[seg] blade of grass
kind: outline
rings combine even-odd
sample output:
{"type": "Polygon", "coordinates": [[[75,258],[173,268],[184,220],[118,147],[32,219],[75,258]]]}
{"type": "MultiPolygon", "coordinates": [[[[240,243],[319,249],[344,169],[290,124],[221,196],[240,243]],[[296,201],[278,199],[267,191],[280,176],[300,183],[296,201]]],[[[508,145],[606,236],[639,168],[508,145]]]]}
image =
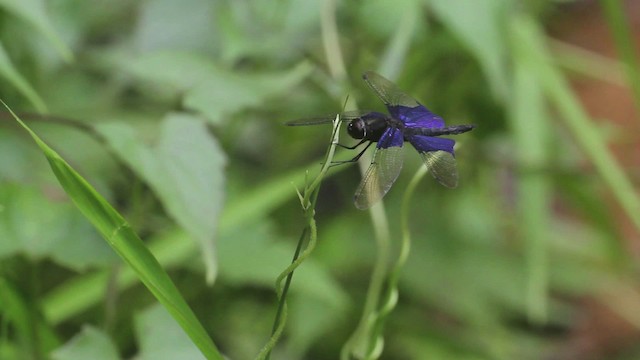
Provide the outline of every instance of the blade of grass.
{"type": "Polygon", "coordinates": [[[36,29],[45,37],[58,52],[63,59],[68,63],[72,62],[75,59],[73,53],[56,30],[51,20],[46,2],[42,0],[0,0],[0,6],[9,13],[21,18],[32,25],[36,29]]]}
{"type": "Polygon", "coordinates": [[[322,38],[329,69],[333,79],[340,81],[346,78],[347,74],[340,46],[336,18],[336,0],[325,0],[322,7],[321,18],[321,22],[322,38]]]}
{"type": "MultiPolygon", "coordinates": [[[[43,358],[47,352],[59,346],[60,342],[57,338],[53,328],[40,317],[38,312],[31,307],[35,306],[28,300],[10,283],[5,279],[0,276],[0,314],[2,314],[2,323],[6,322],[11,324],[12,331],[13,335],[22,349],[25,355],[28,353],[30,358],[43,358]]],[[[0,331],[3,338],[8,333],[0,331]]]]}
{"type": "Polygon", "coordinates": [[[624,75],[622,64],[616,60],[592,51],[564,42],[556,40],[550,40],[549,44],[557,64],[563,68],[581,75],[587,77],[621,86],[627,86],[624,75]]]}
{"type": "Polygon", "coordinates": [[[521,48],[528,59],[531,70],[539,80],[545,94],[558,111],[564,120],[567,127],[583,151],[587,156],[608,188],[638,231],[640,231],[640,199],[632,184],[622,168],[607,147],[596,126],[594,125],[574,94],[566,80],[553,64],[545,44],[545,36],[543,30],[531,19],[523,15],[512,18],[511,25],[514,41],[521,44],[521,48]]]}
{"type": "Polygon", "coordinates": [[[521,43],[514,41],[512,45],[514,62],[514,73],[513,97],[510,108],[512,129],[520,170],[517,175],[518,211],[518,230],[526,243],[526,258],[528,278],[526,297],[528,318],[533,323],[542,324],[546,321],[548,288],[547,251],[546,237],[549,232],[549,215],[551,199],[551,190],[548,174],[538,170],[547,168],[550,131],[541,87],[528,59],[525,49],[521,49],[521,43]]]}
{"type": "Polygon", "coordinates": [[[623,2],[619,0],[601,0],[600,3],[613,36],[616,49],[622,61],[625,65],[625,69],[627,76],[627,80],[633,92],[636,111],[640,114],[640,65],[634,45],[635,44],[623,6],[623,2]]]}
{"type": "Polygon", "coordinates": [[[158,300],[176,320],[207,359],[223,359],[215,345],[193,313],[167,274],[139,237],[135,233],[121,215],[83,178],[63,159],[43,141],[25,124],[20,120],[6,104],[2,102],[7,109],[21,126],[28,132],[43,152],[58,180],[66,192],[78,208],[96,228],[118,255],[132,268],[139,278],[158,300]]]}
{"type": "Polygon", "coordinates": [[[47,111],[47,107],[44,101],[27,80],[16,68],[8,55],[2,42],[0,40],[0,76],[1,76],[15,87],[34,107],[37,111],[42,113],[47,111]]]}
{"type": "MultiPolygon", "coordinates": [[[[229,199],[228,206],[223,209],[219,226],[220,233],[226,232],[259,218],[263,214],[268,213],[292,197],[291,183],[301,183],[305,177],[306,169],[319,162],[315,161],[291,172],[263,182],[260,186],[242,193],[242,197],[229,199]]],[[[43,301],[42,308],[47,319],[53,324],[57,324],[85,310],[101,301],[103,297],[105,284],[109,275],[107,271],[100,271],[78,277],[60,286],[48,294],[43,301]]],[[[183,263],[196,251],[196,244],[192,241],[184,241],[189,236],[180,230],[176,230],[156,237],[149,242],[149,248],[165,268],[171,268],[183,263]]],[[[123,268],[118,279],[118,289],[121,291],[139,283],[135,273],[129,268],[123,268]]],[[[332,176],[347,167],[337,167],[327,174],[332,176]]]]}

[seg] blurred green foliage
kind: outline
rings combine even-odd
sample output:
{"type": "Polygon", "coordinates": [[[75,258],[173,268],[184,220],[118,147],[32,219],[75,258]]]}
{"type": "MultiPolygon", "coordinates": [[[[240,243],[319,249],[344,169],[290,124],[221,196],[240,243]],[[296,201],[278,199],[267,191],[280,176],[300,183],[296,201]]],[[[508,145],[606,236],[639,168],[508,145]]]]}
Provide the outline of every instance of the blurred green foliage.
{"type": "MultiPolygon", "coordinates": [[[[640,328],[637,264],[627,247],[640,228],[640,202],[633,186],[638,177],[619,164],[606,145],[619,141],[590,119],[568,82],[565,71],[638,87],[627,26],[610,26],[631,70],[620,75],[617,62],[602,62],[600,56],[550,44],[544,30],[549,22],[562,22],[573,1],[461,0],[288,1],[160,0],[135,1],[31,0],[0,0],[0,97],[125,216],[167,270],[222,353],[233,359],[252,358],[268,339],[276,307],[274,280],[289,262],[304,224],[294,186],[302,187],[306,171],[317,172],[330,135],[329,127],[287,128],[283,121],[339,112],[347,94],[361,109],[383,110],[383,106],[359,79],[364,70],[378,70],[451,124],[474,123],[478,128],[457,138],[461,146],[456,155],[461,178],[459,189],[447,190],[428,177],[419,184],[410,206],[411,252],[399,282],[399,303],[386,321],[384,359],[522,359],[571,358],[573,333],[587,313],[587,299],[640,328]]],[[[184,359],[202,356],[70,203],[41,154],[7,113],[0,124],[0,359],[86,359],[88,354],[116,358],[184,359]]],[[[356,165],[333,168],[323,183],[317,205],[318,243],[314,252],[295,274],[289,298],[289,317],[284,336],[272,354],[274,359],[335,359],[359,321],[377,251],[370,215],[355,209],[351,200],[360,178],[356,165]]],[[[403,172],[384,201],[394,259],[400,239],[400,202],[412,174],[423,164],[417,154],[407,150],[403,172]]],[[[608,358],[630,359],[640,356],[640,349],[629,346],[608,358]]],[[[615,11],[620,1],[605,1],[612,24],[625,20],[615,11]]],[[[342,150],[337,157],[346,160],[353,154],[342,150]]],[[[577,358],[601,358],[596,351],[577,358]]]]}

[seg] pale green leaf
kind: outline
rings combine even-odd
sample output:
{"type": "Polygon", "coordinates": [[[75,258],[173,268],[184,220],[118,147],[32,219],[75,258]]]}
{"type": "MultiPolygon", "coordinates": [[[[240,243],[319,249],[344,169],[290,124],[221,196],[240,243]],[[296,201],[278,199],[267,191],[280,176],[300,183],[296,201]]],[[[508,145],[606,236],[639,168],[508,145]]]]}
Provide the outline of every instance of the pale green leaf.
{"type": "MultiPolygon", "coordinates": [[[[219,242],[220,266],[221,275],[227,282],[237,285],[259,285],[269,287],[273,286],[274,280],[291,261],[292,243],[276,242],[277,238],[271,225],[262,219],[255,219],[240,226],[233,227],[221,233],[219,242]]],[[[339,285],[329,272],[313,259],[309,259],[294,273],[297,280],[295,290],[335,307],[343,306],[346,302],[346,295],[339,285]]]]}
{"type": "Polygon", "coordinates": [[[140,12],[134,37],[134,42],[139,51],[144,52],[166,49],[193,51],[212,51],[219,46],[215,38],[215,23],[213,19],[216,12],[216,3],[208,0],[185,0],[181,1],[167,0],[153,0],[141,2],[140,12]]]}
{"type": "Polygon", "coordinates": [[[64,59],[69,62],[73,60],[73,55],[71,51],[60,37],[52,24],[48,14],[44,0],[0,0],[0,7],[4,8],[8,11],[28,22],[44,35],[53,45],[64,59]]]}
{"type": "Polygon", "coordinates": [[[120,359],[117,348],[108,335],[98,329],[89,326],[85,326],[80,333],[73,337],[68,343],[52,352],[51,357],[52,360],[84,360],[88,359],[97,360],[115,360],[120,359]]]}
{"type": "Polygon", "coordinates": [[[164,308],[156,305],[149,308],[135,317],[135,326],[136,336],[138,340],[140,351],[136,359],[141,360],[172,360],[176,359],[187,360],[198,360],[205,359],[202,355],[182,330],[175,322],[164,308]]]}
{"type": "Polygon", "coordinates": [[[90,266],[99,264],[104,265],[111,263],[116,259],[112,252],[104,242],[100,240],[87,221],[75,209],[70,203],[47,199],[44,193],[35,188],[27,186],[7,183],[3,183],[0,187],[0,239],[0,258],[18,254],[22,254],[35,261],[50,257],[58,263],[77,270],[82,270],[90,266]]]}
{"type": "Polygon", "coordinates": [[[225,156],[217,141],[208,131],[204,123],[197,118],[186,114],[170,114],[164,119],[158,143],[154,146],[145,145],[131,128],[123,124],[108,124],[97,127],[112,148],[131,168],[150,185],[163,204],[167,212],[198,241],[202,251],[203,260],[207,266],[207,280],[212,283],[216,272],[214,239],[216,235],[219,214],[224,200],[224,168],[226,161],[225,156]]]}
{"type": "Polygon", "coordinates": [[[245,74],[233,72],[219,67],[208,59],[195,54],[163,51],[138,57],[124,65],[131,73],[140,78],[173,88],[176,93],[185,93],[183,101],[186,108],[201,112],[212,122],[220,122],[227,116],[242,110],[259,106],[266,100],[277,96],[289,91],[311,73],[312,68],[306,61],[286,71],[245,74]]]}
{"type": "Polygon", "coordinates": [[[184,102],[185,106],[191,109],[199,111],[206,115],[209,119],[219,120],[235,112],[245,109],[259,106],[266,100],[277,96],[289,91],[311,73],[312,67],[305,61],[290,70],[270,73],[261,73],[253,75],[230,73],[219,73],[201,81],[197,86],[187,93],[184,102]]]}

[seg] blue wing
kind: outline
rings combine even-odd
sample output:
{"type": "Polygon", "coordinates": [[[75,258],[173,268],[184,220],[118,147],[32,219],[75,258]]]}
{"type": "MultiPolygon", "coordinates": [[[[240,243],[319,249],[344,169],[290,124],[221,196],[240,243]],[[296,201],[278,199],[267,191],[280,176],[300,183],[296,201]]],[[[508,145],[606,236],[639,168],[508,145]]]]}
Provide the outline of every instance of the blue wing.
{"type": "Polygon", "coordinates": [[[440,151],[445,151],[453,155],[455,142],[453,139],[437,137],[433,137],[421,135],[414,135],[409,138],[409,142],[415,147],[417,151],[421,153],[425,152],[440,151]]]}
{"type": "Polygon", "coordinates": [[[368,85],[386,105],[392,117],[401,120],[407,127],[424,127],[433,128],[444,127],[444,122],[442,118],[434,114],[421,104],[398,88],[395,84],[382,76],[372,71],[364,72],[363,78],[368,85]]]}
{"type": "Polygon", "coordinates": [[[420,154],[426,167],[438,182],[447,187],[452,188],[457,187],[458,181],[458,175],[453,147],[456,141],[446,138],[432,137],[420,135],[414,135],[409,138],[409,142],[413,145],[420,154]]]}
{"type": "Polygon", "coordinates": [[[397,178],[401,170],[403,162],[402,152],[404,140],[403,135],[401,130],[396,128],[388,128],[383,134],[378,142],[372,161],[361,182],[356,191],[354,199],[355,206],[359,209],[366,209],[368,208],[385,196],[397,178]]]}
{"type": "Polygon", "coordinates": [[[406,127],[415,128],[441,128],[445,126],[444,120],[439,116],[430,111],[422,105],[412,108],[401,106],[394,106],[396,107],[387,106],[389,111],[392,116],[402,121],[406,127]]]}

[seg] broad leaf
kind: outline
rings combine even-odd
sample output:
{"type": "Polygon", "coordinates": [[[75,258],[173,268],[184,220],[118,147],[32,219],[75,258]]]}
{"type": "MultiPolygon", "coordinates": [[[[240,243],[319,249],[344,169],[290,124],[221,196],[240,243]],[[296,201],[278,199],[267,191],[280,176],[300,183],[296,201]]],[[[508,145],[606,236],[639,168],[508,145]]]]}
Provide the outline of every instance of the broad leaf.
{"type": "Polygon", "coordinates": [[[35,188],[7,183],[0,183],[0,203],[2,207],[0,214],[0,244],[0,258],[18,254],[22,254],[33,260],[39,260],[45,258],[51,258],[60,264],[79,271],[93,265],[105,265],[113,262],[116,258],[114,254],[70,203],[47,199],[44,193],[35,188]]]}
{"type": "Polygon", "coordinates": [[[98,329],[89,326],[85,326],[80,333],[73,337],[68,343],[52,352],[51,357],[52,360],[83,360],[87,359],[98,360],[120,360],[117,348],[111,339],[105,333],[98,329]]]}
{"type": "Polygon", "coordinates": [[[160,138],[155,146],[144,144],[132,128],[124,124],[109,124],[98,126],[99,130],[113,149],[126,164],[149,184],[157,195],[168,213],[197,240],[201,248],[204,261],[207,267],[207,280],[213,282],[216,271],[214,244],[219,215],[224,201],[224,168],[226,161],[225,156],[217,141],[208,131],[204,123],[196,117],[184,114],[170,114],[163,120],[160,138]]]}
{"type": "Polygon", "coordinates": [[[141,360],[172,360],[176,359],[187,360],[205,360],[203,356],[167,312],[166,309],[159,306],[152,306],[142,313],[136,316],[135,323],[136,336],[138,340],[140,351],[136,359],[141,360]]]}
{"type": "Polygon", "coordinates": [[[261,105],[265,100],[276,97],[281,94],[288,91],[310,74],[312,67],[306,62],[302,62],[297,66],[285,71],[248,74],[241,74],[219,67],[213,62],[206,58],[192,53],[163,51],[137,57],[129,60],[123,65],[134,75],[142,79],[170,87],[178,94],[184,93],[184,107],[203,113],[212,122],[219,123],[226,117],[236,112],[261,105]]]}

